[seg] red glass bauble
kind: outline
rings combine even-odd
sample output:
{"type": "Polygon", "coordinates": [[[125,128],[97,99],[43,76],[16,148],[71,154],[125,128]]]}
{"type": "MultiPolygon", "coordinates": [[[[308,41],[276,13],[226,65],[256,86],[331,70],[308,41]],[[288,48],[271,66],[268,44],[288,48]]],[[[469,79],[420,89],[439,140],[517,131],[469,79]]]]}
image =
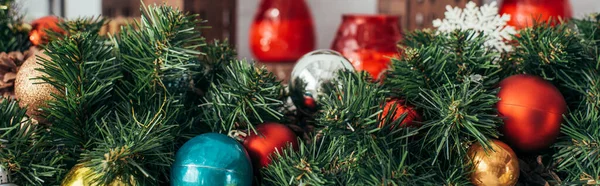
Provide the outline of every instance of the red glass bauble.
{"type": "Polygon", "coordinates": [[[405,104],[403,100],[394,99],[387,102],[386,103],[380,116],[382,119],[378,127],[381,128],[383,127],[385,122],[383,118],[387,116],[392,109],[393,109],[395,104],[395,113],[393,113],[393,117],[392,118],[394,121],[400,119],[401,115],[405,113],[406,113],[406,115],[404,119],[400,124],[400,126],[405,127],[416,127],[419,125],[416,123],[422,119],[420,115],[415,111],[414,107],[405,104]]]}
{"type": "Polygon", "coordinates": [[[504,124],[501,129],[508,143],[515,148],[528,152],[541,150],[550,146],[555,140],[560,132],[560,127],[562,120],[562,116],[567,110],[565,99],[556,87],[549,82],[539,77],[530,75],[515,75],[505,79],[500,82],[500,90],[497,96],[501,99],[497,104],[497,108],[500,115],[504,119],[504,124]]]}
{"type": "Polygon", "coordinates": [[[390,63],[390,58],[398,56],[397,42],[401,40],[402,36],[400,30],[399,16],[381,15],[344,15],[342,21],[332,45],[332,49],[339,52],[351,61],[356,70],[369,72],[377,80],[388,67],[390,63]]]}
{"type": "Polygon", "coordinates": [[[508,23],[509,25],[514,26],[518,29],[525,28],[533,25],[533,20],[546,21],[552,19],[556,21],[561,19],[566,20],[570,19],[572,16],[572,9],[569,0],[504,0],[500,6],[499,10],[500,14],[511,14],[511,19],[508,23]]]}
{"type": "Polygon", "coordinates": [[[271,161],[270,157],[277,149],[280,153],[287,145],[291,145],[294,149],[298,148],[297,138],[293,131],[286,126],[281,124],[275,123],[266,123],[264,124],[258,125],[255,129],[257,133],[252,132],[246,137],[244,141],[244,145],[246,149],[250,155],[256,167],[257,166],[264,167],[268,165],[271,161]]]}
{"type": "Polygon", "coordinates": [[[251,26],[250,33],[250,47],[255,57],[261,62],[294,62],[307,53],[315,49],[315,33],[311,16],[307,6],[304,0],[262,0],[259,9],[251,26]]]}
{"type": "Polygon", "coordinates": [[[46,32],[47,30],[51,30],[55,32],[61,32],[62,30],[58,25],[59,21],[60,21],[58,17],[54,16],[47,16],[40,18],[33,21],[31,25],[32,25],[32,30],[30,31],[29,38],[32,44],[36,46],[44,43],[48,42],[47,34],[46,32]]]}

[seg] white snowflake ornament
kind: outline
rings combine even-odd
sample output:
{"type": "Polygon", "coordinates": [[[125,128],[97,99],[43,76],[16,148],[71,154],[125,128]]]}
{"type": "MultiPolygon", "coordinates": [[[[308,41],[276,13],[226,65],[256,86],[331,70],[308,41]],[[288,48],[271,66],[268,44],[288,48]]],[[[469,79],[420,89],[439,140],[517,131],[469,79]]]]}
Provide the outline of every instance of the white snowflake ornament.
{"type": "Polygon", "coordinates": [[[510,41],[512,39],[511,35],[516,34],[515,28],[506,24],[510,19],[510,15],[506,14],[502,15],[498,15],[498,8],[496,2],[477,7],[475,2],[470,1],[466,5],[465,9],[461,9],[457,7],[446,6],[445,18],[443,20],[437,19],[433,21],[433,26],[437,28],[438,32],[450,32],[456,30],[474,30],[484,34],[488,38],[484,45],[489,49],[494,49],[500,52],[503,51],[507,52],[512,51],[512,46],[507,44],[506,41],[510,41]]]}

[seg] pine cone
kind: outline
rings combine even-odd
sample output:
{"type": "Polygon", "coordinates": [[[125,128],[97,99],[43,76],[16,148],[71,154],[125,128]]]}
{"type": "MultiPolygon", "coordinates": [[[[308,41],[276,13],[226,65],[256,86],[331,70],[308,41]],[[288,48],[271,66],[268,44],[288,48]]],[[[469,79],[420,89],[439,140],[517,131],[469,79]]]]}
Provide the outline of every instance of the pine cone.
{"type": "Polygon", "coordinates": [[[0,97],[14,97],[14,84],[19,67],[30,57],[32,57],[38,49],[33,47],[28,50],[23,52],[15,51],[7,53],[5,52],[0,53],[0,97]]]}
{"type": "Polygon", "coordinates": [[[561,180],[557,173],[552,170],[556,170],[557,162],[543,158],[540,154],[535,156],[527,156],[520,159],[519,164],[521,170],[521,174],[517,186],[533,185],[548,186],[556,185],[560,185],[561,180]]]}

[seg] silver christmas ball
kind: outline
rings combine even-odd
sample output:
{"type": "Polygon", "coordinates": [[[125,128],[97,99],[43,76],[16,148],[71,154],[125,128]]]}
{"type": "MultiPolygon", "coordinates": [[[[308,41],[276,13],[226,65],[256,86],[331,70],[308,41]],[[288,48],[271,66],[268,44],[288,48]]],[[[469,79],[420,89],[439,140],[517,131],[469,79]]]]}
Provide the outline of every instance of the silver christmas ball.
{"type": "Polygon", "coordinates": [[[320,94],[323,94],[323,85],[329,83],[337,77],[337,73],[341,70],[345,70],[354,72],[354,69],[350,61],[337,52],[332,50],[324,49],[316,50],[306,54],[298,60],[294,67],[290,78],[289,85],[290,95],[293,102],[299,111],[309,114],[317,110],[319,103],[319,98],[320,94]]]}
{"type": "Polygon", "coordinates": [[[15,184],[10,183],[9,176],[9,170],[4,168],[5,167],[0,166],[0,186],[18,186],[15,184]]]}

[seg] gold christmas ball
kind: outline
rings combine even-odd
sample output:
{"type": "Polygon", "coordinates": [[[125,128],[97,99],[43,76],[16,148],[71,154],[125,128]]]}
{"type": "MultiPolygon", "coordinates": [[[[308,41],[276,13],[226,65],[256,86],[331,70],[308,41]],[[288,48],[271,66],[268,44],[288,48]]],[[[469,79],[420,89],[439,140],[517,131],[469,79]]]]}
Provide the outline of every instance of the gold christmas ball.
{"type": "Polygon", "coordinates": [[[516,184],[518,180],[520,171],[518,159],[514,151],[506,144],[497,140],[491,140],[490,143],[491,149],[485,151],[481,144],[477,143],[471,146],[468,151],[468,155],[473,162],[473,171],[470,176],[470,179],[473,184],[477,186],[512,186],[516,184]]]}
{"type": "MultiPolygon", "coordinates": [[[[97,186],[97,184],[94,184],[90,181],[95,178],[96,178],[96,176],[90,168],[85,167],[81,165],[75,165],[67,175],[63,181],[61,185],[62,186],[97,186]]],[[[129,184],[124,183],[121,179],[116,179],[111,183],[107,185],[110,186],[118,186],[135,185],[135,183],[129,184]]]]}
{"type": "Polygon", "coordinates": [[[43,76],[47,76],[46,74],[41,72],[35,69],[41,69],[44,67],[36,62],[42,58],[49,59],[49,57],[42,52],[38,52],[35,57],[31,57],[26,60],[20,68],[16,76],[15,83],[15,94],[16,98],[20,100],[19,105],[23,107],[27,106],[27,115],[37,120],[42,123],[45,123],[45,119],[40,117],[39,108],[46,106],[46,102],[52,99],[51,92],[56,94],[60,93],[51,85],[46,83],[39,79],[31,79],[34,78],[38,78],[43,76]]]}

